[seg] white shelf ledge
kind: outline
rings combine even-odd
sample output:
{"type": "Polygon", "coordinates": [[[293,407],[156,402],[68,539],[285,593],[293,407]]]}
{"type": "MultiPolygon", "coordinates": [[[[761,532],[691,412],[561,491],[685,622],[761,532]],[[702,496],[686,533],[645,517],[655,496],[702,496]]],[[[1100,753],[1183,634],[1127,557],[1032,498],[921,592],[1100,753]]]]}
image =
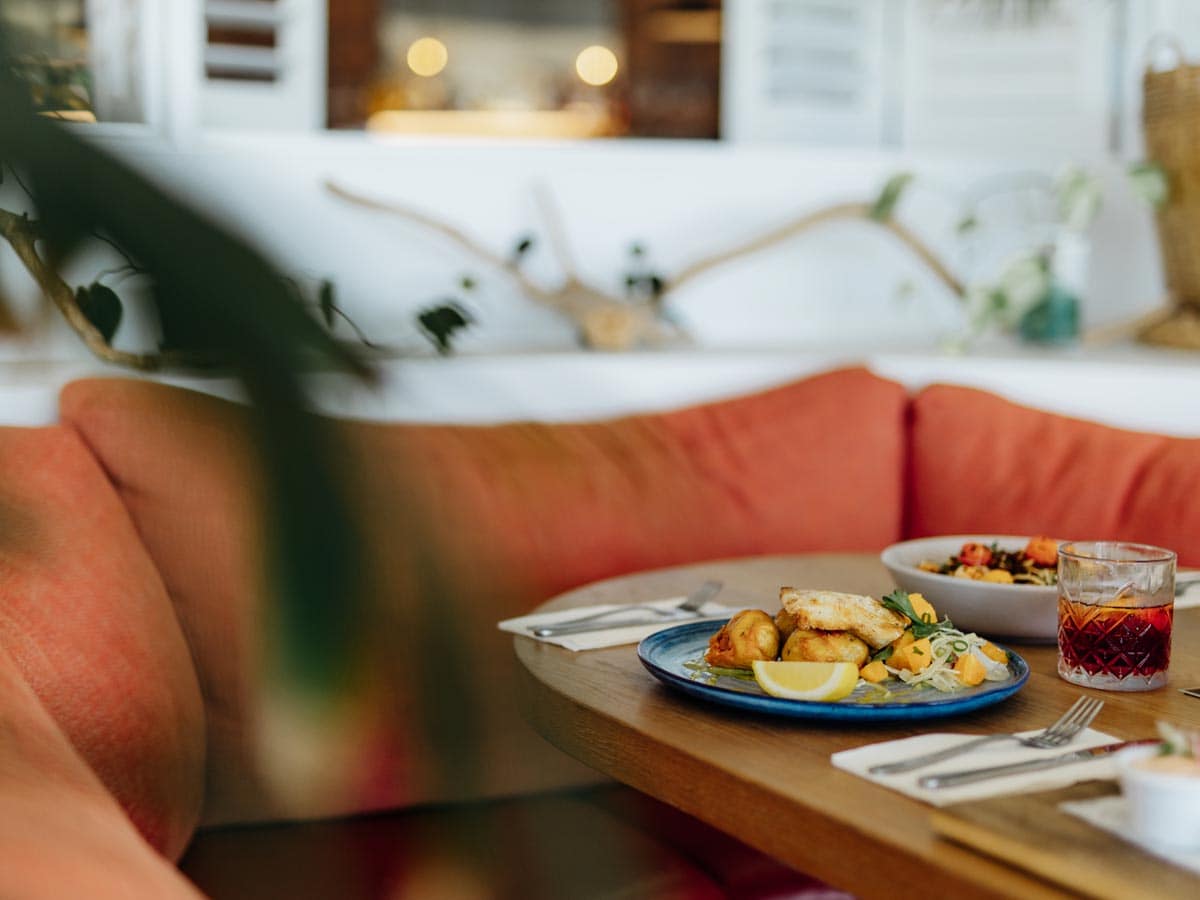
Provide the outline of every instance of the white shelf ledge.
{"type": "MultiPolygon", "coordinates": [[[[926,348],[798,347],[767,349],[688,349],[607,354],[572,351],[460,355],[443,359],[432,356],[390,360],[380,364],[381,384],[371,389],[343,375],[317,374],[310,379],[319,408],[330,414],[373,420],[483,424],[515,420],[580,421],[677,408],[755,391],[830,369],[860,364],[915,391],[931,383],[952,383],[995,392],[1025,405],[1130,429],[1200,438],[1200,354],[1130,345],[1097,348],[989,347],[964,355],[950,355],[926,348]]],[[[0,362],[0,424],[42,424],[56,420],[56,391],[69,380],[84,376],[137,377],[87,360],[52,362],[22,361],[0,362]]],[[[170,377],[161,380],[236,399],[238,386],[226,378],[170,377]]]]}

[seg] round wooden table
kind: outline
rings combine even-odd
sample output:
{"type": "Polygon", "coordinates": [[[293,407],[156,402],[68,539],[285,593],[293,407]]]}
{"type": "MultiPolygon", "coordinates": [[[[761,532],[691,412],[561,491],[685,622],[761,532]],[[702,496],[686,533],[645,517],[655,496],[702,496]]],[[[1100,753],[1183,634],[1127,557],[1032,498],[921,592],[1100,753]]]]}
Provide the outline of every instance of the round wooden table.
{"type": "MultiPolygon", "coordinates": [[[[1028,872],[939,837],[932,826],[929,806],[832,767],[831,753],[931,730],[984,733],[1026,730],[1050,724],[1083,690],[1056,677],[1056,648],[1024,645],[1016,648],[1032,667],[1030,681],[1016,696],[992,708],[930,723],[847,724],[809,722],[758,716],[693,700],[661,685],[642,668],[633,645],[575,653],[528,638],[515,637],[515,651],[526,671],[523,704],[534,727],[559,748],[607,775],[677,807],[812,875],[864,897],[962,897],[1059,897],[1072,895],[1028,872]]],[[[724,581],[720,603],[777,611],[780,585],[882,595],[894,587],[877,557],[856,554],[757,558],[692,565],[612,579],[564,594],[543,606],[546,610],[613,602],[634,603],[684,594],[709,577],[724,581]]],[[[1183,696],[1176,688],[1200,685],[1200,617],[1194,609],[1177,613],[1170,686],[1146,693],[1084,692],[1102,697],[1107,704],[1094,726],[1123,740],[1153,736],[1159,718],[1200,728],[1200,700],[1183,696]]],[[[1051,856],[1041,870],[1053,872],[1051,856]]]]}

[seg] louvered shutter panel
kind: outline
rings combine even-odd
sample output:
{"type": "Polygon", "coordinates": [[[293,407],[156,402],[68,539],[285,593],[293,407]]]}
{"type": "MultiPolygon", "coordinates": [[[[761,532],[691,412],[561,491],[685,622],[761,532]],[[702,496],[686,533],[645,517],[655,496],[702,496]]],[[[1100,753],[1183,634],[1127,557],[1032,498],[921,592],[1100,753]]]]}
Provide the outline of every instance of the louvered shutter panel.
{"type": "Polygon", "coordinates": [[[326,6],[323,0],[204,0],[205,34],[201,118],[206,126],[273,129],[288,128],[321,128],[324,124],[326,6]]]}
{"type": "Polygon", "coordinates": [[[903,144],[916,149],[994,154],[1049,153],[1068,158],[1095,157],[1116,142],[1116,70],[1122,64],[1116,49],[1118,4],[1075,0],[1058,0],[1021,13],[1022,5],[952,4],[937,0],[909,0],[905,42],[903,144]]]}
{"type": "Polygon", "coordinates": [[[807,143],[849,145],[879,145],[885,132],[884,108],[887,60],[885,24],[893,17],[886,4],[878,0],[741,0],[724,5],[724,22],[722,96],[722,137],[736,141],[790,140],[807,143]]]}

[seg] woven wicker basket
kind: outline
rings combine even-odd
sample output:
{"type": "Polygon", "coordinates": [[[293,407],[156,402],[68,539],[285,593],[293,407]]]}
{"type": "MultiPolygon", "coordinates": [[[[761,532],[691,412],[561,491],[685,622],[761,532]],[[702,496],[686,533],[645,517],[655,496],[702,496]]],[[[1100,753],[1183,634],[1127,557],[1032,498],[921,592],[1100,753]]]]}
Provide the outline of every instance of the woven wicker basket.
{"type": "Polygon", "coordinates": [[[1168,199],[1157,212],[1158,233],[1172,313],[1142,330],[1141,338],[1146,341],[1177,346],[1200,347],[1200,215],[1200,66],[1187,64],[1181,49],[1175,41],[1166,37],[1152,44],[1152,51],[1169,50],[1176,56],[1176,66],[1162,71],[1148,65],[1143,78],[1143,122],[1147,157],[1164,169],[1169,187],[1168,199]]]}

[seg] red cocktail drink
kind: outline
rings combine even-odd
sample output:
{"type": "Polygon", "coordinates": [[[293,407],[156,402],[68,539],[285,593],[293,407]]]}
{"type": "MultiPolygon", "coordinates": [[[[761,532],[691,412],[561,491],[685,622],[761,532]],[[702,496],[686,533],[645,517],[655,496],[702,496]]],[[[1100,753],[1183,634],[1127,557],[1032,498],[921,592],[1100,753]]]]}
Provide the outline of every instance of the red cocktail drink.
{"type": "Polygon", "coordinates": [[[1164,682],[1170,659],[1173,605],[1138,608],[1122,608],[1086,605],[1059,598],[1058,638],[1062,666],[1069,670],[1085,672],[1089,677],[1108,676],[1118,679],[1134,677],[1152,680],[1161,674],[1164,682]]]}
{"type": "Polygon", "coordinates": [[[1063,679],[1093,688],[1130,691],[1154,689],[1167,683],[1173,619],[1175,553],[1146,545],[1116,542],[1068,543],[1059,549],[1058,672],[1063,679]]]}

